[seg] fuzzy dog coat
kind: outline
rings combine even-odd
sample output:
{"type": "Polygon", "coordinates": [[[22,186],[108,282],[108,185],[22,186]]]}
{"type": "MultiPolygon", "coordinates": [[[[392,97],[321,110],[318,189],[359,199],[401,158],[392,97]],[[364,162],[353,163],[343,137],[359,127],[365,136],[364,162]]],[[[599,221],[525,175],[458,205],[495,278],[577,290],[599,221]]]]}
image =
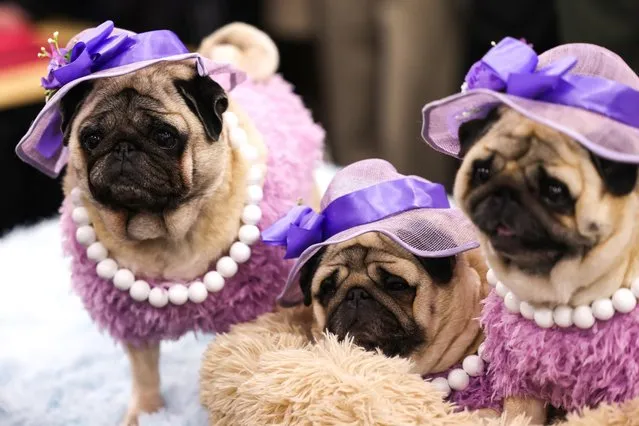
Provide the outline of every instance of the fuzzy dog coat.
{"type": "Polygon", "coordinates": [[[542,329],[532,321],[507,311],[502,300],[493,290],[486,300],[481,319],[486,335],[484,355],[490,362],[488,371],[492,375],[495,395],[501,398],[512,396],[538,398],[569,411],[597,406],[601,403],[620,403],[639,396],[639,314],[639,307],[627,314],[617,314],[608,321],[597,321],[592,328],[585,330],[575,327],[542,329]]]}
{"type": "MultiPolygon", "coordinates": [[[[68,198],[61,208],[65,252],[71,257],[72,281],[74,290],[80,297],[93,320],[117,340],[135,344],[166,339],[177,339],[189,331],[226,332],[231,324],[252,320],[262,313],[272,310],[288,276],[291,263],[282,259],[280,248],[257,243],[252,246],[252,254],[249,262],[242,264],[234,277],[226,280],[224,288],[218,293],[212,294],[201,304],[189,302],[180,306],[170,304],[161,308],[156,308],[145,302],[135,302],[126,291],[118,290],[110,280],[104,280],[97,275],[94,262],[86,258],[86,249],[74,239],[76,227],[71,218],[72,204],[68,198]]],[[[263,215],[258,227],[263,229],[285,214],[299,198],[310,198],[314,186],[313,171],[320,158],[324,132],[314,121],[299,97],[293,93],[291,85],[278,76],[274,76],[264,83],[246,81],[231,92],[233,99],[247,112],[262,135],[268,151],[267,172],[263,188],[264,198],[260,205],[263,215]]],[[[157,281],[152,277],[142,277],[153,287],[157,281]]]]}

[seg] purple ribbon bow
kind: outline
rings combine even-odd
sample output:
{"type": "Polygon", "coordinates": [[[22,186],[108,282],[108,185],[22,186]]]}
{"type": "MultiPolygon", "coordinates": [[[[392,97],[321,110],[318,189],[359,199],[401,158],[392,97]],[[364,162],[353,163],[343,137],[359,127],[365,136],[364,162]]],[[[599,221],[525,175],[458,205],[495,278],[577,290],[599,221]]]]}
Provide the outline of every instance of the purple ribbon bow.
{"type": "Polygon", "coordinates": [[[375,222],[393,215],[414,209],[427,208],[437,208],[446,209],[450,208],[444,186],[413,177],[407,177],[374,185],[342,196],[330,202],[322,212],[317,213],[307,206],[296,206],[285,216],[262,233],[262,239],[266,244],[286,247],[286,259],[299,257],[308,247],[322,242],[343,231],[357,226],[375,222]]]}
{"type": "Polygon", "coordinates": [[[639,103],[639,92],[623,84],[600,77],[571,74],[569,72],[576,64],[578,59],[574,57],[565,57],[537,71],[538,56],[529,45],[513,38],[507,37],[497,44],[479,61],[472,66],[465,78],[466,88],[471,89],[487,89],[525,98],[539,100],[544,102],[576,107],[598,113],[633,127],[639,128],[639,116],[636,112],[636,108],[639,103]]]}

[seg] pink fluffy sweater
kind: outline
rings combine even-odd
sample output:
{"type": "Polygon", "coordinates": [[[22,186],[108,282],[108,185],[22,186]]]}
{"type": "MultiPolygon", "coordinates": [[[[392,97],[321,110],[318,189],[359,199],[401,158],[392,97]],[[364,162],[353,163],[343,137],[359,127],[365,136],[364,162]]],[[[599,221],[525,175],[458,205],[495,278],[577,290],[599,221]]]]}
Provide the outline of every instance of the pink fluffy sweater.
{"type": "MultiPolygon", "coordinates": [[[[170,304],[162,308],[155,308],[147,302],[135,302],[126,291],[116,289],[112,282],[97,276],[94,263],[87,259],[84,247],[78,244],[74,238],[76,226],[70,216],[72,208],[69,200],[65,200],[61,209],[65,251],[72,259],[72,286],[80,297],[93,320],[117,340],[135,344],[166,339],[176,339],[189,331],[226,332],[232,324],[251,320],[274,308],[277,297],[284,287],[291,263],[284,260],[280,248],[257,243],[253,246],[251,259],[240,267],[236,276],[227,281],[220,293],[211,294],[203,303],[197,304],[190,302],[180,306],[170,304]]],[[[277,75],[265,83],[244,82],[232,91],[231,95],[248,113],[263,136],[268,149],[268,170],[264,186],[264,198],[261,204],[263,215],[259,228],[264,229],[286,213],[299,198],[310,199],[314,185],[313,170],[321,158],[324,133],[313,121],[310,113],[288,83],[277,75]]],[[[161,277],[142,277],[153,287],[161,277]]]]}
{"type": "Polygon", "coordinates": [[[546,401],[557,407],[571,411],[586,407],[594,407],[603,402],[618,403],[639,396],[639,307],[627,314],[617,314],[609,321],[597,321],[591,329],[583,330],[576,327],[542,329],[532,321],[507,311],[502,299],[493,291],[486,300],[481,320],[487,336],[485,343],[485,357],[490,360],[489,371],[492,376],[496,396],[503,399],[510,396],[533,397],[546,401]]]}

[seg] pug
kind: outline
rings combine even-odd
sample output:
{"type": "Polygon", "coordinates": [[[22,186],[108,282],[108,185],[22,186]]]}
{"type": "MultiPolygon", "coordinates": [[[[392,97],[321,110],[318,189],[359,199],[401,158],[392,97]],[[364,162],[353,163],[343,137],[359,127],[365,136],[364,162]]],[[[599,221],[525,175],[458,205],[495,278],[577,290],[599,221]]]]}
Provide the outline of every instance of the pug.
{"type": "MultiPolygon", "coordinates": [[[[378,350],[388,357],[399,356],[414,361],[414,371],[423,376],[447,370],[460,363],[467,356],[476,353],[483,340],[483,335],[478,322],[483,298],[488,294],[489,288],[485,280],[486,264],[479,250],[475,249],[453,256],[437,258],[417,257],[380,232],[369,232],[343,242],[323,247],[301,268],[299,280],[306,305],[311,307],[314,319],[312,332],[318,340],[326,330],[341,339],[352,338],[354,343],[368,350],[378,350]]],[[[495,411],[486,409],[483,414],[495,416],[495,411]]]]}
{"type": "MultiPolygon", "coordinates": [[[[600,158],[566,135],[525,117],[507,106],[494,108],[485,118],[465,122],[459,129],[462,163],[455,179],[454,196],[458,204],[479,230],[479,238],[489,263],[496,274],[519,298],[539,307],[574,306],[591,303],[600,298],[610,297],[618,288],[630,286],[632,278],[638,274],[639,256],[637,217],[639,202],[637,195],[637,166],[600,158]]],[[[505,400],[503,409],[512,416],[522,411],[530,415],[535,423],[544,423],[547,419],[545,402],[537,399],[512,397],[505,400]]]]}
{"type": "MultiPolygon", "coordinates": [[[[311,169],[321,154],[323,131],[284,80],[274,74],[278,60],[277,50],[271,39],[254,27],[234,23],[204,43],[200,54],[181,53],[140,66],[100,70],[49,93],[49,101],[20,145],[22,158],[51,175],[57,173],[50,164],[60,164],[68,152],[63,188],[66,199],[61,212],[66,251],[72,258],[72,283],[94,321],[123,345],[131,365],[132,395],[123,425],[137,425],[139,414],[157,411],[164,405],[160,390],[159,356],[161,340],[176,339],[190,331],[217,332],[226,330],[230,324],[255,318],[258,314],[272,310],[290,267],[274,250],[259,243],[259,229],[295,202],[296,197],[309,197],[315,189],[311,169]],[[44,158],[33,149],[34,145],[59,140],[65,145],[56,152],[60,159],[44,158]],[[200,68],[207,58],[232,50],[236,68],[214,62],[216,69],[200,68]],[[234,86],[244,78],[241,70],[249,77],[243,90],[229,94],[214,77],[228,73],[234,86]],[[42,129],[53,132],[47,141],[42,129]],[[283,154],[296,157],[283,161],[283,154]]],[[[179,40],[167,31],[149,32],[143,36],[118,29],[109,21],[82,34],[92,41],[77,45],[88,50],[100,43],[110,55],[127,54],[126,46],[151,42],[136,52],[151,52],[154,36],[160,41],[172,38],[175,47],[179,40]]],[[[55,51],[50,68],[61,76],[64,67],[80,73],[73,53],[60,59],[55,51]]],[[[99,60],[99,56],[84,55],[84,59],[99,60]]],[[[57,39],[51,45],[58,50],[57,39]]]]}

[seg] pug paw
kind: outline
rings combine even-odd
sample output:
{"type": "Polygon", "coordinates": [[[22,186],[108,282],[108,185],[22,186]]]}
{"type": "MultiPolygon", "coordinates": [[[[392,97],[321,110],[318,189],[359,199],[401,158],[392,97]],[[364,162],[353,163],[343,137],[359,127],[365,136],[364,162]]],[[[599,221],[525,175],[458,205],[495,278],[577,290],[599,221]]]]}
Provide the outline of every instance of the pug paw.
{"type": "Polygon", "coordinates": [[[138,418],[141,414],[148,413],[152,413],[157,411],[164,407],[164,401],[160,394],[155,394],[151,395],[133,395],[129,404],[129,407],[125,416],[120,426],[138,426],[139,424],[138,418]]]}

